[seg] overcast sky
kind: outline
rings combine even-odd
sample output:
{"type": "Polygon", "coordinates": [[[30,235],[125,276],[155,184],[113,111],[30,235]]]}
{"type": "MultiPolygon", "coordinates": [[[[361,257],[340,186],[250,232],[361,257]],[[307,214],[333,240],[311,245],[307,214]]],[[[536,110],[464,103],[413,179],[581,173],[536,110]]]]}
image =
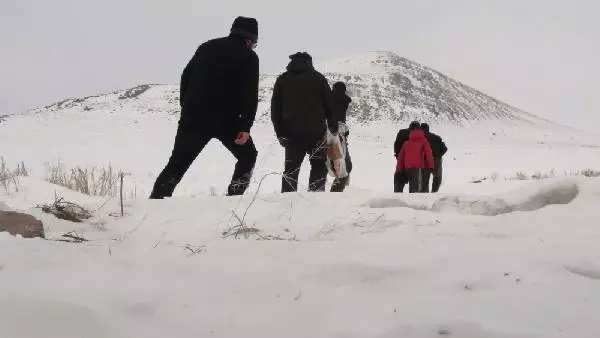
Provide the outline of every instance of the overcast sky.
{"type": "Polygon", "coordinates": [[[371,50],[389,50],[442,72],[464,83],[529,112],[579,126],[588,126],[600,109],[599,93],[600,61],[600,0],[358,0],[354,1],[320,0],[54,0],[0,0],[0,113],[21,110],[71,97],[84,96],[145,83],[176,83],[185,64],[200,43],[207,39],[227,34],[233,19],[238,15],[257,17],[259,24],[259,54],[262,73],[279,73],[287,63],[287,55],[305,49],[317,59],[334,58],[371,50]]]}

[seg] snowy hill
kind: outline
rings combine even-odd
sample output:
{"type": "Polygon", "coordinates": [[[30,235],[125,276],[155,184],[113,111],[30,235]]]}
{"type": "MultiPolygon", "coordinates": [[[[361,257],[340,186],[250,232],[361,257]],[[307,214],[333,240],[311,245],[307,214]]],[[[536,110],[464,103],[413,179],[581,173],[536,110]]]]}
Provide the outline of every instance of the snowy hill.
{"type": "Polygon", "coordinates": [[[495,119],[522,119],[540,122],[541,119],[510,106],[434,70],[390,52],[372,52],[339,59],[318,66],[333,81],[343,81],[348,83],[354,102],[351,109],[355,118],[362,121],[370,121],[384,119],[392,121],[426,120],[439,123],[444,122],[455,124],[462,124],[475,121],[495,119]]]}
{"type": "MultiPolygon", "coordinates": [[[[443,74],[390,52],[370,52],[316,65],[317,69],[325,74],[330,82],[343,81],[347,83],[349,94],[354,100],[349,109],[350,119],[357,123],[370,123],[376,121],[387,121],[396,123],[401,121],[424,120],[434,123],[442,123],[462,125],[478,121],[499,119],[525,121],[532,123],[551,123],[495,99],[448,77],[443,74]]],[[[142,114],[153,114],[179,116],[179,87],[175,85],[141,85],[136,87],[107,94],[66,100],[33,110],[29,113],[49,113],[53,114],[76,113],[92,113],[101,111],[119,114],[135,112],[142,114]]],[[[276,75],[262,75],[260,81],[260,101],[257,116],[259,121],[269,122],[270,100],[276,75]]]]}

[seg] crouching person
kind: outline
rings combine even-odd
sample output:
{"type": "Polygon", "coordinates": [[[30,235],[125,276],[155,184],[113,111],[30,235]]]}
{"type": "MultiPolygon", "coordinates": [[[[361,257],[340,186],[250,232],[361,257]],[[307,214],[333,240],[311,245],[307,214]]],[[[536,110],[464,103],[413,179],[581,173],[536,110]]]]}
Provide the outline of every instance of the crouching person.
{"type": "Polygon", "coordinates": [[[410,130],[409,139],[403,145],[397,158],[396,172],[405,174],[408,179],[409,185],[409,193],[417,193],[422,191],[423,180],[426,172],[434,168],[434,160],[430,144],[426,138],[423,130],[420,127],[414,126],[410,130]]]}

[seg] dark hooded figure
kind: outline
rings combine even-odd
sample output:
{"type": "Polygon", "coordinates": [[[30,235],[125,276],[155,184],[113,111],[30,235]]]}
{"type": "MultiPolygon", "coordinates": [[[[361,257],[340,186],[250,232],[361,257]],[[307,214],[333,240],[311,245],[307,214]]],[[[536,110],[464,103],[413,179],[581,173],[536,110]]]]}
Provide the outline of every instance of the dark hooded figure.
{"type": "Polygon", "coordinates": [[[308,154],[311,167],[309,179],[309,191],[324,191],[325,187],[327,171],[326,164],[326,132],[328,125],[331,132],[337,134],[338,125],[334,120],[331,105],[331,90],[326,78],[313,67],[311,56],[305,52],[300,52],[290,56],[290,61],[285,72],[278,77],[275,83],[271,103],[271,117],[276,135],[280,143],[285,149],[285,161],[281,192],[297,191],[298,180],[300,168],[305,156],[308,154]]]}
{"type": "MultiPolygon", "coordinates": [[[[352,163],[349,151],[348,142],[349,130],[346,121],[346,116],[349,105],[352,101],[350,97],[346,93],[346,85],[342,82],[335,82],[332,87],[332,99],[331,97],[334,120],[338,122],[338,130],[344,147],[346,151],[345,158],[346,171],[350,174],[352,167],[352,163]]],[[[336,178],[333,183],[330,190],[332,192],[342,192],[348,184],[351,177],[347,176],[343,178],[336,178]]]]}
{"type": "MultiPolygon", "coordinates": [[[[401,129],[397,134],[396,139],[394,143],[394,157],[398,158],[401,150],[405,142],[409,140],[410,132],[415,129],[420,127],[420,123],[417,121],[413,121],[409,124],[409,128],[401,129]]],[[[406,171],[402,170],[403,171],[396,171],[394,174],[394,193],[402,193],[406,184],[410,181],[406,171]]]]}
{"type": "Polygon", "coordinates": [[[438,192],[442,182],[442,157],[447,153],[448,149],[446,145],[443,141],[441,137],[434,133],[430,132],[430,126],[426,123],[422,123],[421,127],[425,133],[425,135],[430,144],[433,155],[434,162],[434,166],[433,170],[429,170],[424,173],[423,184],[423,192],[429,192],[429,184],[431,176],[433,176],[433,179],[431,192],[438,192]]]}
{"type": "Polygon", "coordinates": [[[352,101],[350,97],[346,93],[347,88],[345,82],[338,81],[333,84],[332,89],[332,94],[331,98],[332,102],[332,108],[335,121],[341,122],[345,123],[347,111],[349,106],[352,101]]]}
{"type": "Polygon", "coordinates": [[[234,21],[228,36],[211,40],[200,45],[182,73],[180,89],[181,114],[173,148],[169,161],[156,180],[150,198],[159,199],[170,196],[192,163],[210,140],[216,138],[230,151],[237,160],[227,195],[242,195],[248,187],[257,156],[257,152],[249,131],[254,123],[258,102],[259,70],[259,59],[254,50],[258,37],[258,24],[254,18],[238,17],[234,21]]]}

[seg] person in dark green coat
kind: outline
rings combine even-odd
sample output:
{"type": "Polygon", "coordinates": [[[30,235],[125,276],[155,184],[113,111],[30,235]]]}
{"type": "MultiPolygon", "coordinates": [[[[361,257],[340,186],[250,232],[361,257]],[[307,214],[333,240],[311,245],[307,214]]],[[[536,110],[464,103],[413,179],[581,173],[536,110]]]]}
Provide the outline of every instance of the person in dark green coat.
{"type": "Polygon", "coordinates": [[[311,167],[309,182],[309,191],[324,191],[325,187],[327,171],[326,164],[326,133],[328,126],[332,133],[337,134],[338,125],[333,116],[331,105],[331,89],[326,78],[314,68],[311,56],[305,52],[300,52],[290,56],[290,61],[285,72],[276,78],[271,101],[271,118],[276,135],[280,143],[285,149],[285,161],[281,192],[288,192],[297,191],[298,180],[300,168],[305,156],[308,154],[311,167]]]}

